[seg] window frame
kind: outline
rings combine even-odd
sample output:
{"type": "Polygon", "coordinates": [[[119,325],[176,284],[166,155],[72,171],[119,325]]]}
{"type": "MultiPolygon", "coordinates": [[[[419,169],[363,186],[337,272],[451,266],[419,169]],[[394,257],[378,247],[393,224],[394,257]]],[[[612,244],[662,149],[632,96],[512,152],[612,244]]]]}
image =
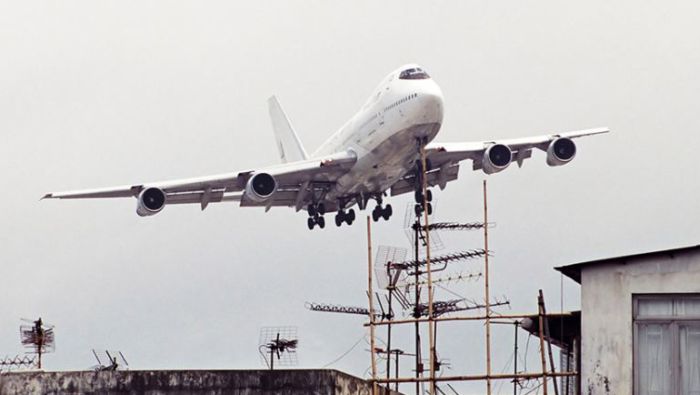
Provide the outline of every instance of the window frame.
{"type": "Polygon", "coordinates": [[[669,324],[671,348],[670,350],[671,366],[671,395],[680,395],[681,388],[680,377],[681,368],[680,351],[680,325],[696,325],[700,326],[700,315],[690,315],[686,316],[674,315],[673,306],[677,300],[700,300],[700,293],[656,293],[654,294],[632,294],[632,314],[633,336],[633,395],[639,395],[640,381],[639,363],[638,358],[640,354],[639,349],[639,334],[640,326],[646,324],[669,324]],[[671,315],[656,315],[639,317],[639,300],[658,300],[671,302],[672,310],[671,315]]]}

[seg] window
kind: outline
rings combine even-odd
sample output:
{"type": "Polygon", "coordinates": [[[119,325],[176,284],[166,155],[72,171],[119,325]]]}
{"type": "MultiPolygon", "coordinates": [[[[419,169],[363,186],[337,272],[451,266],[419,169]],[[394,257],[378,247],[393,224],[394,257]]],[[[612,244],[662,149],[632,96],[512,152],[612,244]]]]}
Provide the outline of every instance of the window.
{"type": "Polygon", "coordinates": [[[700,295],[690,295],[674,294],[672,295],[635,295],[633,300],[634,326],[634,353],[635,395],[700,395],[700,295]]]}
{"type": "Polygon", "coordinates": [[[420,68],[413,68],[402,71],[401,74],[400,72],[399,78],[404,80],[409,79],[426,79],[430,78],[428,74],[423,70],[420,68]]]}

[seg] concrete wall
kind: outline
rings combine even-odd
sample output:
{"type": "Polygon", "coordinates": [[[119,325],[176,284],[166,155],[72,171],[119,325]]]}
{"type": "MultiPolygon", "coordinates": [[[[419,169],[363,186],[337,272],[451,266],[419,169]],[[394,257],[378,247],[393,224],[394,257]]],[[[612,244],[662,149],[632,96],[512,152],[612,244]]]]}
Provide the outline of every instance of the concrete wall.
{"type": "MultiPolygon", "coordinates": [[[[145,394],[150,395],[173,394],[179,395],[192,394],[216,395],[221,394],[250,395],[255,394],[312,395],[371,395],[371,385],[362,379],[334,370],[276,370],[272,372],[265,370],[222,370],[208,371],[189,370],[185,371],[134,371],[100,372],[87,371],[71,372],[33,372],[0,374],[0,395],[49,394],[145,394]]],[[[381,390],[380,394],[390,394],[381,390]]]]}
{"type": "Polygon", "coordinates": [[[633,328],[632,295],[650,293],[700,293],[700,253],[692,251],[678,254],[674,257],[643,257],[627,263],[621,262],[584,267],[581,271],[582,341],[582,393],[586,395],[633,394],[633,328]]]}

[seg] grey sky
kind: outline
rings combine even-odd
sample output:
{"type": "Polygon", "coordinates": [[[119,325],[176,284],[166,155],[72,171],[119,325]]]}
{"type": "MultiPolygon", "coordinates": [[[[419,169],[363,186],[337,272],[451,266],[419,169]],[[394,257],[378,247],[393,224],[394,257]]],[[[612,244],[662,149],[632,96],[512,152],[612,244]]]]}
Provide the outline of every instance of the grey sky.
{"type": "MultiPolygon", "coordinates": [[[[345,351],[364,333],[361,318],[307,312],[305,300],[363,305],[366,280],[365,224],[307,232],[304,214],[282,209],[241,209],[232,204],[214,204],[202,213],[198,207],[169,207],[152,218],[139,218],[132,199],[108,201],[37,201],[44,192],[195,176],[260,166],[278,162],[267,112],[266,97],[277,94],[309,151],[316,147],[356,111],[384,75],[405,62],[421,63],[444,90],[446,116],[438,141],[490,140],[609,125],[613,134],[579,140],[578,157],[571,165],[550,169],[539,152],[523,166],[489,177],[491,218],[498,224],[492,233],[494,293],[509,295],[515,311],[534,311],[537,288],[543,288],[552,307],[559,309],[560,276],[551,267],[597,257],[698,243],[699,192],[696,160],[700,82],[699,6],[694,2],[520,2],[338,2],[334,1],[198,2],[0,1],[0,163],[3,190],[0,214],[0,355],[19,353],[18,318],[41,316],[57,326],[57,352],[45,360],[48,369],[83,369],[93,364],[90,348],[122,349],[136,368],[260,368],[257,350],[258,327],[269,325],[299,325],[301,367],[321,367],[345,351]]],[[[439,219],[479,220],[482,173],[472,172],[466,161],[459,180],[437,195],[439,219]]],[[[466,327],[443,350],[456,369],[481,369],[481,327],[466,327]]],[[[410,198],[393,198],[396,217],[374,227],[375,244],[405,245],[402,213],[410,198]]],[[[361,376],[370,363],[364,344],[333,367],[361,376]]],[[[444,238],[454,249],[479,247],[480,235],[444,238]]],[[[578,287],[565,279],[565,308],[578,308],[578,287]]],[[[496,347],[498,370],[510,355],[510,335],[496,347]]]]}

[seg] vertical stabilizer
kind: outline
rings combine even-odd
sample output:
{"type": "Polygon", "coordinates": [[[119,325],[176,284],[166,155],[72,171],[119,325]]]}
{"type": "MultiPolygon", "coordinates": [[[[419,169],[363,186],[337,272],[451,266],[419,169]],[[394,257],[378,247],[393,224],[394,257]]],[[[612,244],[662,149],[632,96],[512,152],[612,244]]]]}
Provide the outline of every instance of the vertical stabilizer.
{"type": "Polygon", "coordinates": [[[275,136],[281,159],[283,163],[305,160],[308,156],[303,146],[289,120],[276,97],[272,96],[268,100],[270,115],[275,136]]]}

